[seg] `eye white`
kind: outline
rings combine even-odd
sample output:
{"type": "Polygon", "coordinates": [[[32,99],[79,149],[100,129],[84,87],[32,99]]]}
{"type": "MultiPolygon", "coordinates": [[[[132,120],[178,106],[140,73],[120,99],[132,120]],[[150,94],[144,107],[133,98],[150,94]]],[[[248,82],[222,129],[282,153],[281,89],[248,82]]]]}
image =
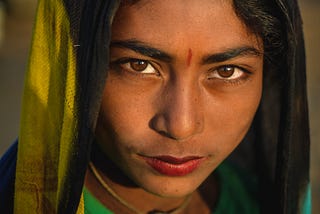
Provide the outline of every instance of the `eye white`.
{"type": "Polygon", "coordinates": [[[210,79],[213,78],[221,79],[226,80],[231,80],[240,78],[243,74],[245,72],[241,69],[234,66],[224,66],[226,67],[221,67],[211,72],[209,76],[210,79]],[[229,72],[232,74],[228,75],[228,73],[229,72]]]}
{"type": "Polygon", "coordinates": [[[147,74],[157,73],[157,70],[147,61],[142,60],[138,61],[140,60],[136,60],[134,61],[128,62],[123,64],[123,67],[128,70],[130,70],[134,72],[142,73],[147,74]],[[138,63],[136,62],[141,63],[145,63],[145,68],[141,69],[142,68],[137,69],[133,64],[134,63],[138,63]]]}

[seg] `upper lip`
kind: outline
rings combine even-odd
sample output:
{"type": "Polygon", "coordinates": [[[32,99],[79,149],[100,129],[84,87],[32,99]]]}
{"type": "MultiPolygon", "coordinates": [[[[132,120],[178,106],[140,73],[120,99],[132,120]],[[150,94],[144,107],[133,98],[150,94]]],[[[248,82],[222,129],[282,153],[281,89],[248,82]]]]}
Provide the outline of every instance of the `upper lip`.
{"type": "Polygon", "coordinates": [[[182,164],[187,162],[193,160],[201,159],[203,157],[199,156],[188,156],[180,158],[181,157],[177,157],[166,155],[162,155],[158,156],[148,157],[151,158],[158,159],[158,160],[172,164],[182,164]]]}

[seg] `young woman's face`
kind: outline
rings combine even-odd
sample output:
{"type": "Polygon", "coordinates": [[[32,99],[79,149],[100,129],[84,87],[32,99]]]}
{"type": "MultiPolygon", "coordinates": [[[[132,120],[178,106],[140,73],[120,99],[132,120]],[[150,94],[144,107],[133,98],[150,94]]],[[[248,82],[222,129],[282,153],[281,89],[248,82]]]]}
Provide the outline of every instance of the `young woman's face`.
{"type": "Polygon", "coordinates": [[[214,0],[174,0],[148,1],[142,0],[133,5],[125,5],[120,8],[114,19],[112,29],[112,39],[110,47],[110,65],[96,131],[97,140],[105,153],[128,177],[145,190],[154,194],[166,197],[178,197],[183,196],[195,190],[207,177],[234,149],[240,142],[249,128],[260,101],[262,89],[263,49],[260,39],[248,31],[245,26],[235,14],[230,1],[214,0]]]}

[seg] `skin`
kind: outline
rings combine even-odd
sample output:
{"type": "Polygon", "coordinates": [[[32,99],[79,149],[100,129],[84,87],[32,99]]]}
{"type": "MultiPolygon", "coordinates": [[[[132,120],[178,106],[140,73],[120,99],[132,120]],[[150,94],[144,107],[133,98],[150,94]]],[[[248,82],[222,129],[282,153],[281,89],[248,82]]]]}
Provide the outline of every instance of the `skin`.
{"type": "MultiPolygon", "coordinates": [[[[189,209],[196,208],[208,213],[211,208],[205,201],[198,190],[206,185],[211,187],[209,197],[212,203],[217,199],[218,185],[214,178],[208,177],[214,170],[234,149],[240,143],[250,126],[260,101],[262,91],[263,51],[261,40],[250,32],[235,14],[230,1],[208,0],[199,1],[169,0],[160,1],[140,1],[133,5],[122,5],[114,18],[112,29],[112,43],[110,51],[110,68],[104,92],[96,130],[97,141],[104,155],[94,163],[105,180],[120,196],[139,210],[148,211],[155,208],[166,210],[179,206],[187,195],[193,194],[189,209]],[[194,172],[183,176],[166,176],[152,169],[141,156],[157,156],[159,155],[169,155],[177,157],[200,156],[205,158],[194,172]],[[169,58],[156,58],[142,54],[128,47],[128,40],[135,45],[157,49],[167,54],[169,58]],[[224,53],[239,49],[248,50],[227,59],[208,56],[224,53]],[[146,60],[136,62],[129,59],[146,60]]],[[[121,206],[108,203],[113,200],[102,189],[100,185],[89,171],[85,182],[90,191],[103,202],[106,206],[122,210],[121,206]]]]}

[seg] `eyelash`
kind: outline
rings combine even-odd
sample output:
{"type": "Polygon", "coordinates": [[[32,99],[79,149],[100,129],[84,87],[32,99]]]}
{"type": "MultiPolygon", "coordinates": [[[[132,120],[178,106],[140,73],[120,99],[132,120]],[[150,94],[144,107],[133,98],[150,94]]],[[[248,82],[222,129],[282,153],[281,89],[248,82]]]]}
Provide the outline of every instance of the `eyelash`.
{"type": "MultiPolygon", "coordinates": [[[[222,81],[225,83],[233,85],[241,84],[243,81],[247,80],[252,73],[251,71],[240,66],[232,64],[225,64],[227,65],[222,65],[209,70],[208,71],[208,76],[210,76],[206,79],[211,80],[222,81]],[[221,69],[225,69],[227,68],[231,68],[241,70],[239,71],[243,73],[238,77],[233,79],[227,79],[230,77],[225,77],[225,78],[218,74],[218,70],[221,69]],[[221,77],[210,77],[211,76],[215,74],[221,77]]],[[[150,62],[150,60],[146,60],[134,58],[121,58],[111,62],[111,66],[116,67],[117,70],[124,71],[133,75],[143,77],[153,75],[160,76],[160,72],[156,69],[154,63],[150,62]],[[146,67],[151,66],[155,71],[155,73],[143,73],[138,71],[134,71],[134,70],[135,69],[131,68],[133,71],[130,71],[129,69],[122,67],[129,63],[133,63],[134,62],[143,62],[147,64],[146,67]]],[[[234,71],[231,75],[232,76],[234,75],[234,71]]]]}
{"type": "MultiPolygon", "coordinates": [[[[219,69],[227,68],[231,68],[240,70],[240,72],[242,72],[239,77],[232,79],[227,79],[230,77],[223,78],[222,76],[221,78],[217,77],[208,77],[208,80],[213,80],[222,81],[233,85],[237,84],[241,84],[241,83],[249,78],[252,73],[251,71],[240,66],[232,64],[226,64],[228,65],[223,65],[209,70],[209,72],[208,76],[212,75],[212,73],[216,74],[220,76],[222,75],[217,74],[219,69]]],[[[235,74],[233,73],[230,75],[232,76],[235,74]]]]}
{"type": "Polygon", "coordinates": [[[124,71],[131,74],[140,76],[151,75],[155,75],[160,76],[160,74],[158,70],[154,64],[155,63],[150,62],[150,60],[146,60],[134,58],[120,58],[110,63],[112,67],[116,67],[117,70],[124,71]],[[126,68],[124,66],[129,63],[133,63],[136,62],[143,62],[147,64],[147,67],[150,66],[155,70],[155,73],[143,73],[138,71],[134,71],[133,67],[132,69],[133,71],[128,70],[131,68],[126,68]]]}

